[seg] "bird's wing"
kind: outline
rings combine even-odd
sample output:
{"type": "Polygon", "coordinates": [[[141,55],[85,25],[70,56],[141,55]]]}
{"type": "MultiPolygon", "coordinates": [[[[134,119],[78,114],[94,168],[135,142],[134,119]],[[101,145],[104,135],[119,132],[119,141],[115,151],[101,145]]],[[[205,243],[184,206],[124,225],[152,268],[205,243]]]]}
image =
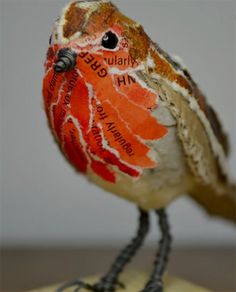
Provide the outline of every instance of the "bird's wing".
{"type": "MultiPolygon", "coordinates": [[[[170,79],[170,75],[176,73],[177,76],[179,75],[181,79],[185,81],[185,86],[197,103],[197,104],[207,119],[218,141],[223,148],[226,155],[230,154],[229,153],[229,144],[227,135],[224,131],[220,121],[217,114],[211,106],[209,105],[205,96],[202,92],[197,84],[193,79],[191,75],[181,59],[176,56],[172,57],[158,46],[157,44],[152,44],[156,50],[154,51],[169,64],[172,71],[166,79],[170,79]]],[[[184,82],[177,78],[177,83],[182,89],[184,82]]]]}
{"type": "Polygon", "coordinates": [[[150,86],[156,90],[162,100],[170,110],[172,114],[176,119],[177,123],[179,140],[181,140],[188,164],[196,180],[195,188],[188,191],[193,199],[199,203],[211,214],[217,215],[236,222],[236,188],[230,184],[225,164],[227,151],[228,149],[225,135],[219,126],[219,121],[214,113],[207,104],[203,96],[201,100],[202,105],[199,104],[200,100],[194,94],[190,94],[179,86],[168,81],[169,80],[160,76],[156,79],[143,72],[139,72],[139,76],[150,86]]]}

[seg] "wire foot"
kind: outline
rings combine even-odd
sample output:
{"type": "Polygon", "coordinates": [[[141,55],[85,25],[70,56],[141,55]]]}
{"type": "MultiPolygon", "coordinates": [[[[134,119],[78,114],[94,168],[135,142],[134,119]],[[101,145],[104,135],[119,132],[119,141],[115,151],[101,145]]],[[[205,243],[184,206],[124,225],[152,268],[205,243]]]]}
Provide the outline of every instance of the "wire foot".
{"type": "Polygon", "coordinates": [[[74,281],[70,281],[64,284],[55,291],[58,292],[63,292],[70,288],[75,288],[74,291],[78,291],[83,288],[84,289],[86,289],[90,291],[93,291],[93,286],[84,282],[80,280],[72,280],[74,281]]]}

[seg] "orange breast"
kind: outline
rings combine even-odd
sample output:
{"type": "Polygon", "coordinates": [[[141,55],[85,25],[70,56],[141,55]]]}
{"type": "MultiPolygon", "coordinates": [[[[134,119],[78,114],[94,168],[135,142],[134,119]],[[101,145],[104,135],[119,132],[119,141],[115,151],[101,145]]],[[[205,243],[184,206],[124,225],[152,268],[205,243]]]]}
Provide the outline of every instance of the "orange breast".
{"type": "Polygon", "coordinates": [[[52,129],[64,153],[77,169],[85,173],[89,169],[107,181],[115,183],[116,179],[115,171],[120,171],[132,177],[139,177],[144,169],[156,167],[156,161],[149,155],[151,150],[147,143],[151,140],[156,140],[166,135],[167,129],[152,116],[152,110],[158,106],[158,96],[152,90],[142,86],[135,74],[128,73],[127,67],[134,70],[138,65],[126,52],[122,52],[122,56],[117,53],[117,55],[102,54],[101,52],[94,53],[82,52],[78,55],[76,68],[68,72],[62,73],[56,73],[53,68],[58,47],[54,46],[49,49],[48,58],[45,64],[46,70],[43,86],[43,90],[45,109],[52,129]],[[123,64],[120,60],[126,60],[123,64]],[[109,62],[114,62],[110,66],[109,62]]]}

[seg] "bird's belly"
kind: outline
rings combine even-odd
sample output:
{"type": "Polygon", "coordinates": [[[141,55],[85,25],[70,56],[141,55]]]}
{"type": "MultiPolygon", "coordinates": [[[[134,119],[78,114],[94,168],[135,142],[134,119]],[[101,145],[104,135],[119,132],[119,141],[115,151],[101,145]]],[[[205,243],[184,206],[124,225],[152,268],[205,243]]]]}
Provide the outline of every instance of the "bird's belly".
{"type": "Polygon", "coordinates": [[[152,150],[152,153],[157,162],[156,168],[144,170],[140,178],[136,179],[117,172],[117,180],[115,184],[109,183],[90,172],[90,178],[97,184],[101,186],[105,189],[117,195],[135,203],[145,209],[155,209],[164,207],[175,198],[185,192],[190,188],[192,180],[191,175],[186,162],[182,147],[177,134],[177,124],[167,108],[160,103],[159,107],[153,113],[161,123],[168,128],[168,134],[164,137],[158,140],[149,143],[152,150]]]}

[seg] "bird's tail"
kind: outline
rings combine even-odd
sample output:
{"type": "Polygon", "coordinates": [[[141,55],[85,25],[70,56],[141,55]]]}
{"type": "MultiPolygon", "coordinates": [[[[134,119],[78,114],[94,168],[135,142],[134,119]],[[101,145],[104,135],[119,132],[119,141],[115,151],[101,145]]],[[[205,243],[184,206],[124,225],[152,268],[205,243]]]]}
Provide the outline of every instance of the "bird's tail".
{"type": "Polygon", "coordinates": [[[236,184],[227,184],[224,188],[224,192],[219,195],[216,189],[212,187],[208,186],[199,186],[190,192],[191,197],[207,211],[209,215],[218,216],[222,218],[230,221],[236,223],[236,184]]]}

